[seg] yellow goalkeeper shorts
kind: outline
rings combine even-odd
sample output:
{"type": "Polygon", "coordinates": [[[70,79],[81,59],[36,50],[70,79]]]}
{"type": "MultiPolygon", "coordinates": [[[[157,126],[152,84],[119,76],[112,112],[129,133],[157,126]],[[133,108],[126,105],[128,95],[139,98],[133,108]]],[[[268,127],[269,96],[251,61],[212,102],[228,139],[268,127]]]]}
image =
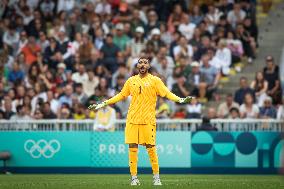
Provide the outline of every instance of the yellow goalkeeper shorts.
{"type": "Polygon", "coordinates": [[[156,125],[148,124],[136,124],[126,123],[125,134],[125,143],[128,144],[134,144],[147,145],[145,144],[155,145],[156,141],[156,125]]]}

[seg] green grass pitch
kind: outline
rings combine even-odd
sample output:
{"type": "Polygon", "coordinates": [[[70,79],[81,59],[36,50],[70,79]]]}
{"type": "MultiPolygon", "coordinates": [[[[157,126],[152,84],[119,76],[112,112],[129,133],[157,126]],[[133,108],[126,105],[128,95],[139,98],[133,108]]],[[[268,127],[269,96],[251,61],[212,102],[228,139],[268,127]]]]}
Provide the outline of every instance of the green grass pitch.
{"type": "MultiPolygon", "coordinates": [[[[66,174],[32,175],[0,175],[0,189],[97,189],[117,189],[134,188],[129,186],[130,181],[129,175],[109,175],[87,174],[70,175],[66,174]]],[[[199,175],[161,175],[161,180],[164,186],[158,186],[156,187],[173,189],[178,188],[187,189],[185,188],[194,189],[284,189],[284,181],[282,180],[282,176],[272,175],[199,175]]],[[[152,183],[152,175],[140,175],[139,178],[142,185],[137,188],[153,188],[152,183]]]]}

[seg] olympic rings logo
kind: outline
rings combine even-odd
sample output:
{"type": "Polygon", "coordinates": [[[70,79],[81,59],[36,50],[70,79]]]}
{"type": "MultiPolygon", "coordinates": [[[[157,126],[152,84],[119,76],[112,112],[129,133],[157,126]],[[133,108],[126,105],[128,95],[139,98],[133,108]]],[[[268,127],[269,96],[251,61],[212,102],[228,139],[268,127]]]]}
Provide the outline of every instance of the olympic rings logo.
{"type": "Polygon", "coordinates": [[[29,139],[24,143],[24,147],[25,151],[31,155],[31,157],[36,159],[42,157],[42,156],[45,158],[51,158],[60,150],[61,146],[59,141],[54,139],[49,141],[49,142],[43,139],[42,139],[38,141],[37,142],[31,139],[29,139]]]}

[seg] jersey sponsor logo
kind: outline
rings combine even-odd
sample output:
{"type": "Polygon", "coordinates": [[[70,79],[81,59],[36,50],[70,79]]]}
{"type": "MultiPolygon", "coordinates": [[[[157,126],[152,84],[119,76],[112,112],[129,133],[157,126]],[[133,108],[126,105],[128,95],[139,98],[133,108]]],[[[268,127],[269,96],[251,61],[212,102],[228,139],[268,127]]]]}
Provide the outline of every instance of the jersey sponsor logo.
{"type": "Polygon", "coordinates": [[[143,86],[147,86],[146,87],[151,85],[149,84],[151,83],[147,82],[143,84],[145,85],[143,86]]]}
{"type": "Polygon", "coordinates": [[[43,139],[41,139],[37,141],[30,139],[24,143],[24,150],[31,155],[31,157],[36,159],[41,157],[48,158],[46,159],[51,158],[61,149],[61,145],[59,141],[54,139],[47,141],[43,139]]]}

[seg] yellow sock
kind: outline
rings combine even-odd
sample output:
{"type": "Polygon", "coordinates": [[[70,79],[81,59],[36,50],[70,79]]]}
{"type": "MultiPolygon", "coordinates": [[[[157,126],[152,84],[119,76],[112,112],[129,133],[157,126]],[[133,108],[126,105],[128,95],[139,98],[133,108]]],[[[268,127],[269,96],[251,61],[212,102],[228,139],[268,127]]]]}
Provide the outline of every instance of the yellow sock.
{"type": "Polygon", "coordinates": [[[136,176],[137,174],[137,170],[138,154],[138,148],[129,148],[129,162],[130,172],[131,176],[136,176]]]}
{"type": "Polygon", "coordinates": [[[158,157],[156,148],[155,146],[151,148],[147,148],[148,153],[150,161],[152,166],[153,174],[159,174],[159,168],[158,157]]]}

